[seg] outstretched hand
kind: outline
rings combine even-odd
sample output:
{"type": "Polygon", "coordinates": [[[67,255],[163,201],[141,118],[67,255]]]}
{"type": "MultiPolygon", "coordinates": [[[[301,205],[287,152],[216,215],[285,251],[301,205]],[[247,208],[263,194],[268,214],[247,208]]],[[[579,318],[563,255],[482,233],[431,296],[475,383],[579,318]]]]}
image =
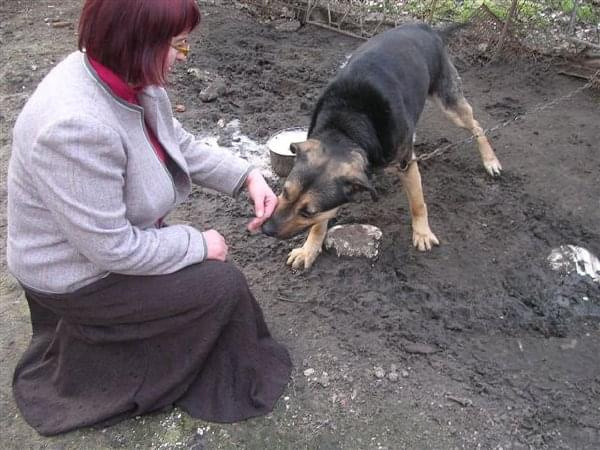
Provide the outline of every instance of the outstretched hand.
{"type": "Polygon", "coordinates": [[[277,198],[266,182],[258,169],[252,169],[247,177],[245,183],[250,199],[254,202],[255,217],[247,225],[248,230],[252,232],[257,232],[265,221],[271,216],[277,204],[277,198]]]}

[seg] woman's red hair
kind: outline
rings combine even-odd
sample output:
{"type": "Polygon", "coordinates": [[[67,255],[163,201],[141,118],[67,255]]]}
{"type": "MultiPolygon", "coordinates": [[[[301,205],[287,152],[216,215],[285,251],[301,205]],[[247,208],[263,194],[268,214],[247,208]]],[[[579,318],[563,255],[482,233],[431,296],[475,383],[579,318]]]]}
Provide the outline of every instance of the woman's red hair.
{"type": "Polygon", "coordinates": [[[165,85],[165,62],[170,46],[171,39],[185,31],[191,31],[200,23],[200,13],[196,0],[86,0],[80,17],[78,46],[80,50],[85,50],[89,56],[106,66],[119,75],[128,83],[139,87],[154,84],[165,85]]]}

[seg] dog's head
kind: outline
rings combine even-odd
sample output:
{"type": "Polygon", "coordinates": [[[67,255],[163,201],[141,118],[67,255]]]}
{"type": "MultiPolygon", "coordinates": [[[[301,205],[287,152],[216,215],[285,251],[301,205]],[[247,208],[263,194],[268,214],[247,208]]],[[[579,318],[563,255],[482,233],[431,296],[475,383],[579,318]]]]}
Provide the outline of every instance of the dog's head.
{"type": "Polygon", "coordinates": [[[294,165],[284,184],[283,189],[278,198],[278,205],[272,216],[263,224],[262,231],[267,235],[281,239],[288,239],[316,224],[333,218],[341,205],[356,200],[361,192],[369,191],[373,199],[377,200],[377,193],[367,177],[367,161],[360,149],[328,145],[321,140],[311,138],[304,142],[291,144],[290,149],[296,156],[294,165]]]}

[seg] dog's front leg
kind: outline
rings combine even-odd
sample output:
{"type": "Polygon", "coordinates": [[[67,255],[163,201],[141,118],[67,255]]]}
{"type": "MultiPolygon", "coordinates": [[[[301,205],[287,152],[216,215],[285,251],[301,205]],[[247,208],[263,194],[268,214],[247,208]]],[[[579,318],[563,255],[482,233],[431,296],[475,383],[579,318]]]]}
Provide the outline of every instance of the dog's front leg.
{"type": "Polygon", "coordinates": [[[299,268],[309,269],[321,251],[322,247],[327,231],[327,226],[328,220],[317,223],[310,228],[308,236],[302,247],[294,249],[288,254],[287,264],[292,266],[293,269],[301,269],[299,268]]]}
{"type": "Polygon", "coordinates": [[[439,241],[430,228],[428,222],[428,218],[427,207],[424,201],[421,178],[417,163],[415,160],[409,166],[406,171],[400,173],[400,177],[407,194],[410,209],[413,233],[413,245],[421,251],[430,250],[433,245],[439,245],[439,241]]]}

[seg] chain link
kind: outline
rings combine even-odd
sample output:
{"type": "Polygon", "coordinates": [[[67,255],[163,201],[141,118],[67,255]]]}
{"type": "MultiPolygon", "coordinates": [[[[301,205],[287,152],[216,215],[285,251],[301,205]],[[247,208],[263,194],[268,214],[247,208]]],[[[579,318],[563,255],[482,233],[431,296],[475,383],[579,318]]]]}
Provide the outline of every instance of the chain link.
{"type": "MultiPolygon", "coordinates": [[[[600,69],[590,79],[588,83],[575,89],[569,93],[548,102],[538,104],[529,111],[522,114],[518,114],[512,118],[498,124],[483,131],[483,137],[490,133],[496,131],[505,127],[532,114],[538,113],[551,108],[562,102],[567,100],[598,83],[600,78],[600,69]]],[[[411,162],[416,162],[425,161],[438,156],[446,152],[451,149],[473,141],[477,136],[470,136],[470,137],[455,143],[450,143],[439,147],[431,152],[420,154],[408,162],[401,170],[405,170],[411,162]]]]}

